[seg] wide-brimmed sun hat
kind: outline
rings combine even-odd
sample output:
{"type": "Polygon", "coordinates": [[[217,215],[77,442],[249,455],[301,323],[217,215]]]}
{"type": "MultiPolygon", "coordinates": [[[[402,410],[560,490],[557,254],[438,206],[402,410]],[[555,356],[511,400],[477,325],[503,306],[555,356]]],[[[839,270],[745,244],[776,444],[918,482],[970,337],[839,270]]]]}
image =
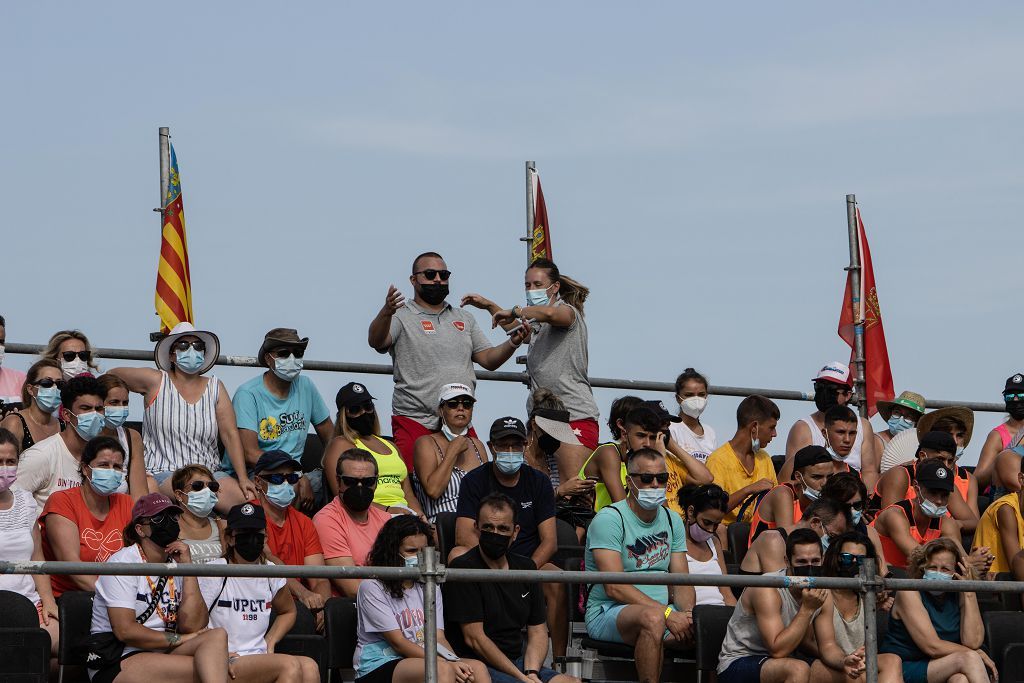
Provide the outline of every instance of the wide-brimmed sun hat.
{"type": "Polygon", "coordinates": [[[157,367],[169,373],[172,368],[173,358],[171,354],[174,343],[180,338],[188,336],[195,337],[204,342],[206,349],[204,353],[204,363],[196,374],[203,374],[212,368],[220,354],[220,346],[218,337],[213,332],[196,330],[192,324],[187,322],[180,322],[173,328],[169,334],[158,341],[155,348],[155,360],[157,367]]]}
{"type": "Polygon", "coordinates": [[[929,432],[933,431],[935,422],[943,417],[952,417],[957,419],[964,423],[966,429],[964,447],[970,444],[973,431],[974,423],[974,416],[972,411],[966,407],[958,406],[941,408],[924,415],[918,420],[916,427],[919,439],[929,432]]]}

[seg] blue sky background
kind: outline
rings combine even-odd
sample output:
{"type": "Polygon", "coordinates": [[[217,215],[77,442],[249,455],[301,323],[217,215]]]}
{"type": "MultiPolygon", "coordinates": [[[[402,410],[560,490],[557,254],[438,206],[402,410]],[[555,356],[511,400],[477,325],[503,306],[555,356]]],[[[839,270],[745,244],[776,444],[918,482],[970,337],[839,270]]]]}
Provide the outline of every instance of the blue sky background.
{"type": "MultiPolygon", "coordinates": [[[[1009,3],[861,3],[855,7],[806,2],[715,5],[671,3],[310,3],[284,8],[278,3],[7,3],[0,12],[0,54],[5,62],[1,180],[6,288],[0,307],[12,342],[43,343],[57,328],[80,327],[97,346],[144,347],[157,323],[151,303],[159,243],[157,127],[170,125],[181,169],[197,322],[221,335],[225,353],[253,355],[269,327],[294,326],[311,337],[310,358],[381,363],[365,342],[366,328],[392,281],[408,292],[409,261],[419,251],[438,249],[453,270],[453,296],[477,290],[510,305],[523,299],[524,159],[536,159],[547,197],[557,263],[594,291],[588,307],[592,375],[671,381],[684,366],[693,365],[719,384],[810,390],[810,379],[824,362],[849,355],[835,331],[848,259],[844,195],[856,192],[867,224],[896,384],[933,398],[998,401],[1005,377],[1022,368],[1016,270],[1020,257],[1022,110],[1020,76],[1023,6],[1009,3]]],[[[483,384],[476,423],[523,410],[523,388],[483,384]]],[[[724,439],[734,431],[735,399],[715,398],[705,416],[724,439]]],[[[998,415],[982,415],[966,460],[972,461],[998,415]]],[[[778,453],[790,424],[811,408],[784,402],[778,453]]],[[[387,409],[392,381],[377,376],[364,379],[387,409]]],[[[316,376],[327,401],[348,377],[316,376]]],[[[252,373],[225,369],[219,373],[232,389],[252,373]]],[[[617,392],[597,391],[603,412],[617,392]]],[[[30,359],[10,356],[8,364],[24,368],[30,359]]]]}

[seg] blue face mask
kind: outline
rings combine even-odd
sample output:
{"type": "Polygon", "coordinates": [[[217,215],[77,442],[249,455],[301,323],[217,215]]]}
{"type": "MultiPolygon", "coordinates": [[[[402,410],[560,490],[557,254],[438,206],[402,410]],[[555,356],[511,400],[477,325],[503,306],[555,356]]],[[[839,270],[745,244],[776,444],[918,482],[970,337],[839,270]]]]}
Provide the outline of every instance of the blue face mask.
{"type": "Polygon", "coordinates": [[[100,495],[104,496],[108,496],[113,493],[120,487],[124,480],[124,473],[113,469],[101,468],[103,469],[92,469],[92,474],[89,483],[93,490],[100,495]]]}
{"type": "Polygon", "coordinates": [[[88,441],[96,437],[104,427],[104,414],[96,412],[89,412],[76,415],[77,422],[74,426],[76,431],[83,440],[88,441]]]}
{"type": "Polygon", "coordinates": [[[820,537],[821,541],[822,549],[823,553],[827,550],[830,544],[830,539],[827,533],[820,537]]]}
{"type": "Polygon", "coordinates": [[[892,415],[887,422],[890,432],[895,435],[908,429],[914,426],[914,425],[911,421],[904,417],[892,415]]]}
{"type": "Polygon", "coordinates": [[[923,574],[922,578],[925,580],[949,580],[953,577],[945,573],[933,570],[926,570],[923,574]]]}
{"type": "Polygon", "coordinates": [[[666,501],[666,488],[646,488],[637,490],[636,500],[638,505],[645,510],[654,510],[663,505],[666,501]]]}
{"type": "Polygon", "coordinates": [[[288,382],[292,382],[299,376],[304,366],[303,359],[296,358],[293,354],[285,358],[274,358],[274,364],[272,370],[275,375],[284,381],[288,382]]]}
{"type": "Polygon", "coordinates": [[[293,486],[283,481],[281,484],[269,484],[266,494],[268,500],[276,506],[282,508],[286,508],[294,501],[296,494],[293,486]]]}
{"type": "Polygon", "coordinates": [[[51,414],[57,410],[61,404],[61,397],[59,389],[55,386],[51,387],[40,387],[35,400],[38,407],[43,411],[51,414]]]}
{"type": "Polygon", "coordinates": [[[524,461],[524,453],[520,452],[495,452],[495,464],[500,472],[507,475],[511,475],[517,473],[523,465],[524,461]]]}
{"type": "Polygon", "coordinates": [[[550,298],[547,293],[547,289],[537,289],[533,290],[526,290],[526,297],[527,305],[532,306],[545,306],[550,302],[550,298]]]}
{"type": "Polygon", "coordinates": [[[408,568],[415,568],[419,566],[418,559],[418,554],[410,557],[404,557],[405,566],[408,568]]]}
{"type": "Polygon", "coordinates": [[[854,525],[858,525],[862,522],[863,512],[862,510],[851,510],[851,515],[852,521],[854,525]]]}
{"type": "Polygon", "coordinates": [[[929,500],[922,497],[920,501],[920,507],[922,512],[927,516],[933,518],[937,518],[945,516],[948,510],[948,506],[940,506],[929,500]]]}
{"type": "Polygon", "coordinates": [[[114,429],[121,426],[126,422],[129,412],[128,406],[107,406],[104,410],[104,421],[107,427],[114,429]]]}
{"type": "Polygon", "coordinates": [[[178,369],[187,374],[197,374],[202,367],[205,361],[205,353],[197,350],[190,346],[183,351],[179,350],[175,352],[175,364],[178,369]]]}
{"type": "Polygon", "coordinates": [[[208,488],[204,487],[201,491],[190,491],[188,494],[188,500],[186,506],[190,512],[198,517],[203,518],[208,516],[218,502],[218,496],[208,488]]]}
{"type": "Polygon", "coordinates": [[[958,461],[964,454],[966,449],[962,446],[958,446],[955,455],[955,457],[958,461]]]}

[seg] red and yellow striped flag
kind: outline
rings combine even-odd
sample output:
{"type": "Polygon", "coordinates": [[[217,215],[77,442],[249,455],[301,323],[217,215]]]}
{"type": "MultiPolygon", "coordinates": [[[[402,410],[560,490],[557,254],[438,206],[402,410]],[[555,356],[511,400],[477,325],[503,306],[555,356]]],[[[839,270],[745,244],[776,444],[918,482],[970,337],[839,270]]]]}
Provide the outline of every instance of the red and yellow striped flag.
{"type": "Polygon", "coordinates": [[[187,240],[178,167],[174,150],[171,144],[170,149],[170,174],[167,195],[164,199],[163,227],[155,297],[156,311],[161,320],[161,329],[165,334],[181,322],[194,323],[191,290],[187,240]]]}

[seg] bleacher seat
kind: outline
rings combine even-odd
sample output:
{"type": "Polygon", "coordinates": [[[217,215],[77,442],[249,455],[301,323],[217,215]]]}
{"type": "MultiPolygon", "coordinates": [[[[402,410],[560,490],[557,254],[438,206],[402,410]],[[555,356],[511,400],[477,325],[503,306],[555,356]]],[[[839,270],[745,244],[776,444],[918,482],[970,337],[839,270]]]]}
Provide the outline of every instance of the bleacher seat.
{"type": "Polygon", "coordinates": [[[332,680],[341,680],[341,671],[353,668],[353,658],[357,635],[357,613],[355,604],[352,599],[336,597],[328,600],[325,605],[325,632],[327,640],[325,663],[328,683],[332,680]]]}
{"type": "Polygon", "coordinates": [[[57,601],[58,611],[59,634],[58,651],[59,681],[63,682],[68,666],[85,667],[85,653],[81,646],[84,639],[90,632],[94,592],[88,591],[69,591],[63,593],[57,601]]]}
{"type": "Polygon", "coordinates": [[[50,663],[51,640],[48,632],[38,626],[38,616],[34,627],[14,628],[0,628],[0,681],[7,683],[47,683],[49,675],[50,663]]]}
{"type": "Polygon", "coordinates": [[[977,503],[979,511],[979,516],[984,514],[987,508],[991,505],[992,501],[991,497],[987,495],[983,495],[979,494],[977,498],[977,503]]]}
{"type": "Polygon", "coordinates": [[[1020,635],[1024,630],[1024,613],[1017,611],[989,611],[982,615],[985,631],[986,648],[999,673],[1001,682],[1021,680],[1024,670],[1020,665],[1024,659],[1024,653],[1015,652],[1012,661],[1014,672],[1008,667],[1005,655],[1009,646],[1016,644],[1020,645],[1020,635]]]}
{"type": "Polygon", "coordinates": [[[775,471],[777,478],[780,473],[785,463],[786,457],[783,453],[783,455],[777,455],[771,456],[771,458],[775,471]]]}
{"type": "Polygon", "coordinates": [[[578,557],[582,556],[584,548],[580,543],[574,527],[567,521],[560,519],[556,519],[556,533],[557,549],[552,559],[552,563],[560,566],[563,560],[572,557],[578,557]]]}
{"type": "Polygon", "coordinates": [[[39,617],[35,605],[27,598],[19,593],[0,589],[0,612],[4,617],[2,625],[7,628],[39,628],[39,617]]]}
{"type": "Polygon", "coordinates": [[[436,515],[434,525],[437,537],[438,550],[440,555],[440,561],[446,564],[449,553],[456,546],[455,537],[455,530],[457,517],[455,512],[441,512],[436,515]]]}
{"type": "Polygon", "coordinates": [[[693,611],[694,629],[696,637],[695,657],[699,680],[703,680],[705,674],[716,670],[722,646],[726,633],[729,621],[736,607],[713,605],[696,605],[693,611]]]}
{"type": "Polygon", "coordinates": [[[1000,679],[1000,683],[1024,683],[1024,643],[1013,643],[1006,646],[1003,651],[1003,658],[1002,665],[999,670],[1000,679]]]}
{"type": "MultiPolygon", "coordinates": [[[[1013,592],[1005,591],[997,594],[1001,600],[1003,611],[1022,611],[1022,604],[1021,600],[1022,594],[1013,592]]],[[[1011,582],[1015,580],[1012,572],[998,572],[995,577],[994,581],[1004,581],[1011,582]]]]}
{"type": "Polygon", "coordinates": [[[727,535],[729,548],[727,550],[727,562],[738,565],[742,563],[748,548],[748,539],[750,532],[750,524],[746,522],[737,522],[730,525],[727,530],[727,535]]]}
{"type": "MultiPolygon", "coordinates": [[[[308,433],[301,460],[302,468],[304,473],[308,473],[314,471],[322,466],[324,447],[319,437],[316,433],[308,433]]],[[[327,486],[326,481],[324,483],[325,489],[327,486]]]]}

